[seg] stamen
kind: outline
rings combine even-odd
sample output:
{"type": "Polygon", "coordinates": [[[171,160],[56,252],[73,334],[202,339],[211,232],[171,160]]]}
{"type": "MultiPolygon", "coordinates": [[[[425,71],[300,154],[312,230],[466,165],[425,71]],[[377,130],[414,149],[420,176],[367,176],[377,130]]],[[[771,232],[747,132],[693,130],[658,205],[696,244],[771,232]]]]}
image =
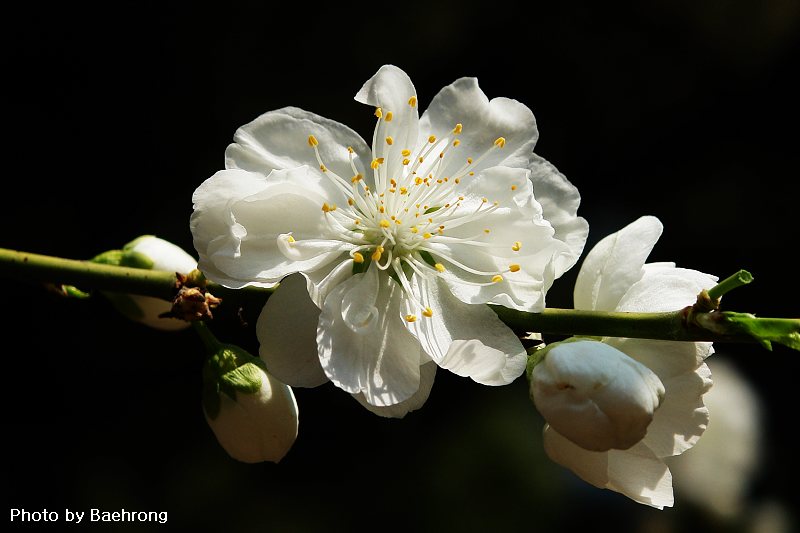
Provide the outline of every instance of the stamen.
{"type": "Polygon", "coordinates": [[[412,108],[417,106],[417,100],[416,96],[411,96],[408,101],[408,103],[412,108]]]}
{"type": "Polygon", "coordinates": [[[379,224],[382,228],[387,228],[391,227],[391,225],[389,221],[385,219],[382,219],[379,224]]]}
{"type": "Polygon", "coordinates": [[[436,142],[436,136],[434,135],[430,135],[428,139],[428,142],[432,144],[436,142]]]}
{"type": "Polygon", "coordinates": [[[364,262],[364,257],[361,253],[357,252],[356,252],[352,255],[354,263],[359,263],[359,264],[364,262]]]}
{"type": "Polygon", "coordinates": [[[391,146],[394,142],[393,138],[391,136],[387,136],[385,140],[386,143],[391,146]]]}
{"type": "Polygon", "coordinates": [[[410,315],[406,315],[405,320],[410,323],[412,323],[416,321],[417,317],[414,315],[408,314],[410,315]]]}
{"type": "Polygon", "coordinates": [[[382,118],[383,114],[382,109],[381,107],[376,107],[374,114],[378,119],[382,118]]]}
{"type": "Polygon", "coordinates": [[[501,282],[503,281],[503,277],[501,275],[497,274],[492,277],[492,282],[496,283],[501,282]]]}
{"type": "Polygon", "coordinates": [[[522,243],[519,241],[515,241],[512,246],[512,250],[515,251],[520,251],[522,243]]]}
{"type": "Polygon", "coordinates": [[[426,307],[424,311],[422,313],[424,317],[430,318],[433,316],[433,312],[431,308],[430,307],[426,307]]]}
{"type": "Polygon", "coordinates": [[[315,136],[313,135],[309,135],[308,140],[308,142],[309,146],[313,147],[317,147],[319,143],[315,136]]]}
{"type": "Polygon", "coordinates": [[[453,130],[453,134],[457,135],[461,133],[463,129],[463,125],[461,123],[457,123],[454,129],[453,130]]]}
{"type": "Polygon", "coordinates": [[[385,121],[388,122],[392,121],[393,117],[393,113],[391,112],[387,112],[385,117],[385,121]]]}
{"type": "Polygon", "coordinates": [[[506,139],[503,137],[499,137],[494,141],[494,145],[500,148],[502,148],[504,147],[506,143],[506,139]]]}
{"type": "Polygon", "coordinates": [[[519,271],[521,267],[520,266],[519,264],[512,264],[510,265],[509,266],[509,271],[511,272],[515,272],[519,271]]]}
{"type": "Polygon", "coordinates": [[[437,271],[441,273],[446,271],[446,269],[443,264],[440,263],[436,263],[434,266],[437,271]]]}

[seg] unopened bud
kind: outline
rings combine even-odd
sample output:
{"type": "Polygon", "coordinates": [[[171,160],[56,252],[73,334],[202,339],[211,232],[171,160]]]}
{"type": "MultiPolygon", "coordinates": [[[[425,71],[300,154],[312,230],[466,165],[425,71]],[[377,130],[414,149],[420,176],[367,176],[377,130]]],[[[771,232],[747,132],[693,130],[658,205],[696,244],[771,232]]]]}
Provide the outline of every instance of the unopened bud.
{"type": "Polygon", "coordinates": [[[655,411],[663,399],[665,390],[659,378],[648,368],[615,348],[598,341],[581,339],[571,339],[546,347],[531,374],[530,394],[538,410],[554,430],[586,450],[601,451],[612,449],[627,449],[643,439],[655,411]]]}

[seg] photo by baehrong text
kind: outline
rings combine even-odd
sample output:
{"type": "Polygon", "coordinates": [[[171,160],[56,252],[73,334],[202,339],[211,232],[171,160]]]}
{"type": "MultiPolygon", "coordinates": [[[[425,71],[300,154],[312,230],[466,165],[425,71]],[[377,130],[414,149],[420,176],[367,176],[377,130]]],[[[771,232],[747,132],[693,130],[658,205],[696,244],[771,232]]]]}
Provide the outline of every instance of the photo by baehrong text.
{"type": "Polygon", "coordinates": [[[168,519],[168,513],[164,511],[134,511],[123,509],[115,511],[108,511],[92,508],[88,510],[75,510],[65,509],[63,513],[46,509],[32,511],[18,508],[10,508],[10,522],[57,522],[61,521],[70,523],[93,522],[155,522],[164,525],[168,519]]]}

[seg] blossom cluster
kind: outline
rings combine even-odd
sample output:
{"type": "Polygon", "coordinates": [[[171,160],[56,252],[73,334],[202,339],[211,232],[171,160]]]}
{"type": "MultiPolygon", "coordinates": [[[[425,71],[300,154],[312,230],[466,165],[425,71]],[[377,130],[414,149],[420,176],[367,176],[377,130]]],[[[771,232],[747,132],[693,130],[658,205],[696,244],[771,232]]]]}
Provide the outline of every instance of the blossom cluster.
{"type": "MultiPolygon", "coordinates": [[[[371,143],[343,124],[293,106],[268,112],[238,129],[225,153],[225,166],[195,190],[190,227],[205,277],[229,288],[278,287],[261,312],[256,328],[266,376],[290,387],[314,387],[330,381],[378,416],[400,418],[424,405],[440,368],[492,387],[509,384],[524,374],[529,356],[519,337],[501,321],[489,305],[535,313],[544,310],[546,294],[556,279],[578,263],[587,240],[589,223],[578,215],[579,191],[554,166],[533,152],[539,134],[532,110],[514,99],[486,97],[474,78],[461,78],[437,93],[421,115],[415,86],[403,70],[387,64],[361,87],[354,99],[371,107],[376,121],[371,143]]],[[[712,382],[704,359],[713,352],[710,344],[605,337],[568,339],[531,355],[530,394],[545,421],[544,445],[548,455],[593,485],[617,491],[659,509],[673,503],[671,477],[664,460],[694,446],[709,420],[702,398],[712,382]]],[[[672,311],[691,305],[699,292],[716,284],[715,277],[668,263],[644,263],[663,231],[655,217],[643,217],[599,242],[584,258],[574,291],[575,309],[604,311],[672,311]]]]}

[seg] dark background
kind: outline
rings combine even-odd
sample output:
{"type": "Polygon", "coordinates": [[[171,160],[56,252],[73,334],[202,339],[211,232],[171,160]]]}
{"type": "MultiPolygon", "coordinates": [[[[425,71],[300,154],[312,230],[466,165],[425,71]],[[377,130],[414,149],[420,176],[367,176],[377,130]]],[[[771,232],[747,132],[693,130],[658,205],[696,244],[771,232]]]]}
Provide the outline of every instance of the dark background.
{"type": "MultiPolygon", "coordinates": [[[[541,134],[536,151],[559,167],[582,192],[581,214],[591,222],[589,246],[644,214],[658,215],[666,229],[651,257],[723,276],[746,267],[756,282],[725,297],[726,308],[769,316],[798,317],[797,249],[798,125],[800,5],[793,0],[665,1],[635,3],[537,2],[472,5],[468,2],[284,4],[241,2],[209,9],[186,2],[117,2],[98,7],[36,5],[26,9],[4,7],[1,25],[3,165],[0,247],[84,259],[150,232],[192,250],[188,221],[193,189],[223,166],[223,153],[236,128],[268,110],[292,104],[350,125],[369,140],[374,123],[371,110],[351,99],[362,85],[384,62],[401,66],[416,84],[422,111],[440,88],[463,76],[477,76],[486,95],[517,98],[534,110],[541,134]]],[[[2,323],[6,508],[65,510],[156,510],[170,513],[167,526],[120,524],[118,530],[355,531],[395,528],[417,531],[550,531],[603,523],[622,531],[744,530],[764,504],[775,501],[788,512],[799,464],[795,451],[797,353],[777,346],[772,353],[752,345],[717,345],[717,357],[729,359],[751,379],[766,406],[763,433],[766,449],[740,523],[719,522],[677,494],[676,508],[659,512],[584,484],[546,459],[541,447],[541,420],[528,399],[524,378],[504,388],[488,388],[441,371],[426,407],[401,421],[376,418],[332,385],[297,392],[301,424],[297,444],[280,464],[243,465],[229,458],[213,438],[200,409],[202,347],[191,331],[167,335],[124,320],[100,297],[87,301],[62,300],[40,288],[5,279],[2,323]]],[[[252,312],[249,329],[237,330],[233,318],[221,316],[219,330],[256,352],[252,312]]],[[[575,268],[548,294],[550,307],[570,307],[575,268]]]]}

